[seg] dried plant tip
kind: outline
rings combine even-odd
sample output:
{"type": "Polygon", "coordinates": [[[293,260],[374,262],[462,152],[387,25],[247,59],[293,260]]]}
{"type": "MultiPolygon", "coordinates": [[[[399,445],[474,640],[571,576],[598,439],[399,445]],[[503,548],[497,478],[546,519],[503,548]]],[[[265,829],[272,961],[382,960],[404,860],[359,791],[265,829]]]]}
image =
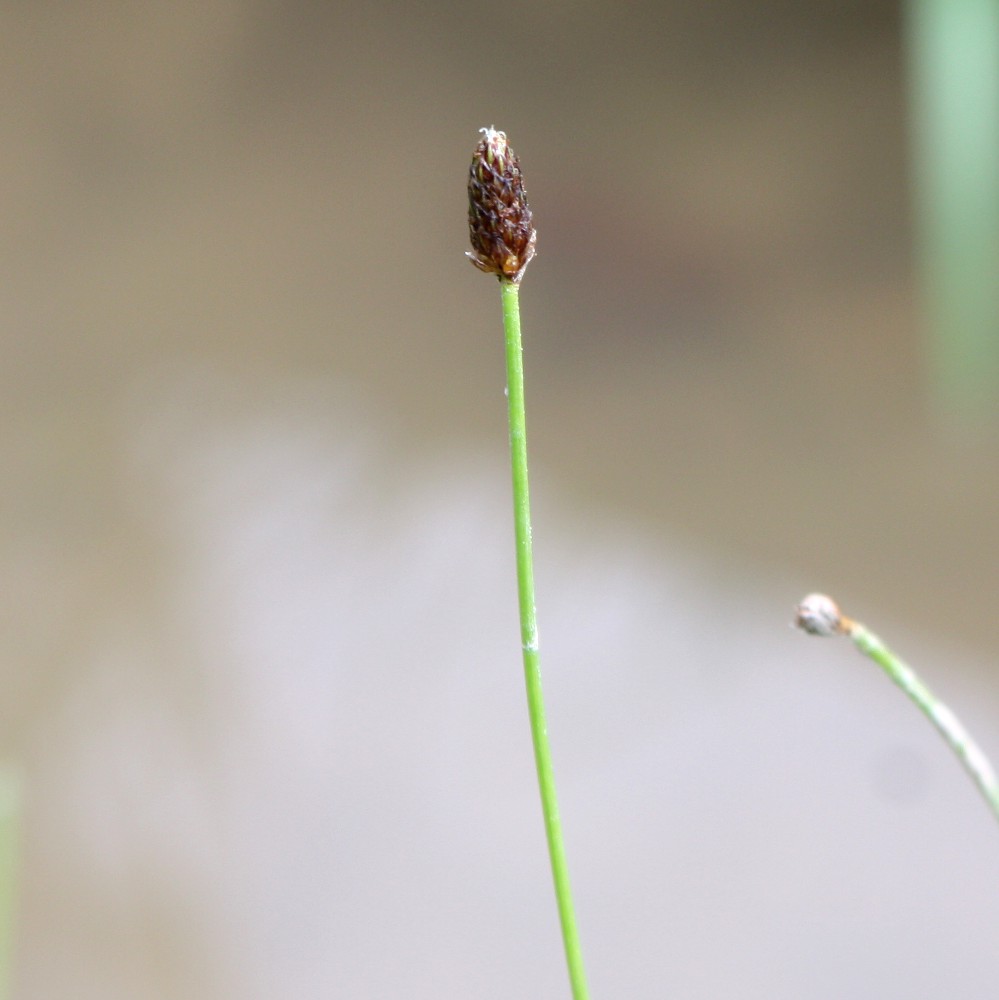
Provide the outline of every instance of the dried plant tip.
{"type": "Polygon", "coordinates": [[[852,623],[843,615],[835,602],[826,595],[814,593],[806,596],[796,608],[794,624],[799,628],[810,634],[828,637],[849,632],[852,623]]]}
{"type": "Polygon", "coordinates": [[[532,223],[532,214],[528,205],[518,158],[507,142],[506,134],[491,127],[481,129],[483,137],[476,146],[470,167],[468,184],[470,240],[473,250],[466,254],[479,269],[515,283],[520,282],[528,264],[535,254],[536,232],[532,223]]]}

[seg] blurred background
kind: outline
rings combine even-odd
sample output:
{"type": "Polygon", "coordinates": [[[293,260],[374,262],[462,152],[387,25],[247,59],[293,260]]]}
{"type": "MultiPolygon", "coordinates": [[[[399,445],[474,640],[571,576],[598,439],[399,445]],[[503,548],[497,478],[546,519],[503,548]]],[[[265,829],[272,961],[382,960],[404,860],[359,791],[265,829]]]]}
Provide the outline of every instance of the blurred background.
{"type": "MultiPolygon", "coordinates": [[[[712,3],[292,4],[253,0],[133,5],[89,1],[0,8],[4,338],[2,460],[2,755],[22,789],[12,988],[14,998],[491,998],[568,996],[534,777],[518,649],[499,288],[466,261],[466,169],[481,126],[503,128],[520,156],[540,238],[522,295],[541,637],[549,720],[581,932],[594,998],[994,998],[997,834],[974,789],[926,721],[848,643],[808,639],[787,628],[797,600],[825,589],[905,656],[999,758],[997,435],[991,305],[997,258],[973,252],[983,276],[954,300],[938,239],[972,237],[999,186],[985,169],[978,200],[941,215],[953,177],[937,127],[959,118],[934,104],[931,4],[731,1],[712,3]]],[[[995,37],[966,19],[954,66],[985,64],[960,135],[983,134],[995,37]]]]}

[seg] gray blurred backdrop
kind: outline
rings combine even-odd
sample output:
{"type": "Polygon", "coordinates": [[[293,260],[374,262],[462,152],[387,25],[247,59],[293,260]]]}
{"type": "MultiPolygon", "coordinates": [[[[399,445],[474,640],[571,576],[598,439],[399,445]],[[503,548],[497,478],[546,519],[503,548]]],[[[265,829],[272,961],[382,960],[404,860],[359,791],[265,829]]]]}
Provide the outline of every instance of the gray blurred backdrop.
{"type": "Polygon", "coordinates": [[[517,637],[499,288],[466,261],[465,176],[479,126],[504,128],[522,161],[540,240],[522,290],[543,665],[569,858],[594,999],[995,998],[999,840],[972,786],[923,718],[846,642],[806,639],[787,628],[795,602],[808,590],[827,589],[901,651],[999,756],[996,429],[955,439],[933,425],[913,281],[904,63],[896,4],[812,2],[285,3],[210,0],[198,4],[12,3],[0,7],[3,259],[2,757],[23,772],[25,794],[14,996],[36,1000],[568,997],[533,771],[517,637]]]}

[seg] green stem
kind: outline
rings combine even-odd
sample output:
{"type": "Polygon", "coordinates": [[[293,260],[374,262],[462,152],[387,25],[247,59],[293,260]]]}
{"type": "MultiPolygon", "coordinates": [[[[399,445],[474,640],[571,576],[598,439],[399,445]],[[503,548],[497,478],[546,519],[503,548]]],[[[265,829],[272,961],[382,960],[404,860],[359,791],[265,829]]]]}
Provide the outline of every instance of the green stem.
{"type": "Polygon", "coordinates": [[[994,0],[910,0],[902,5],[909,63],[916,272],[928,336],[927,343],[939,415],[962,429],[970,429],[995,416],[999,373],[999,340],[994,336],[999,315],[999,284],[994,280],[999,259],[999,4],[994,0]]]}
{"type": "Polygon", "coordinates": [[[519,307],[519,285],[514,281],[502,279],[501,287],[506,347],[510,443],[512,467],[517,570],[521,634],[528,706],[542,809],[569,976],[574,1000],[587,1000],[588,993],[578,932],[573,908],[567,863],[559,817],[551,752],[547,734],[541,681],[533,570],[532,539],[530,514],[523,365],[519,307]]]}
{"type": "Polygon", "coordinates": [[[0,1000],[6,1000],[11,990],[15,924],[15,911],[20,865],[20,834],[22,803],[21,777],[18,768],[5,765],[0,768],[0,1000]]]}
{"type": "Polygon", "coordinates": [[[844,623],[847,632],[859,650],[879,665],[916,705],[935,727],[954,752],[984,798],[994,815],[999,821],[999,788],[995,773],[989,761],[951,710],[936,698],[910,667],[896,657],[875,634],[859,623],[848,620],[844,623]]]}

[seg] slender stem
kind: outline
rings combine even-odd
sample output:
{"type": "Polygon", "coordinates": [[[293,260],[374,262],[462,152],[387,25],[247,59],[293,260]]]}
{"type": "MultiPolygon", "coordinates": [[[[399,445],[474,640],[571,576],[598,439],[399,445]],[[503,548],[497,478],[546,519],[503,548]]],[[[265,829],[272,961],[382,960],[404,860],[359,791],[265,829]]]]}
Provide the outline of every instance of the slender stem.
{"type": "Polygon", "coordinates": [[[916,705],[935,727],[954,752],[984,798],[994,815],[999,821],[999,785],[990,762],[951,710],[936,698],[910,667],[896,657],[884,644],[881,639],[861,624],[844,617],[841,624],[859,650],[879,665],[916,705]]]}
{"type": "Polygon", "coordinates": [[[15,913],[20,865],[20,833],[22,805],[21,775],[18,769],[8,764],[0,767],[0,1000],[6,1000],[11,991],[15,927],[15,913]]]}
{"type": "Polygon", "coordinates": [[[902,5],[904,34],[909,60],[909,89],[912,179],[918,295],[922,302],[937,415],[958,430],[970,430],[996,414],[999,383],[999,341],[994,335],[999,312],[999,284],[994,280],[999,255],[999,5],[993,0],[908,0],[902,5]]]}
{"type": "Polygon", "coordinates": [[[519,307],[519,286],[515,281],[503,279],[501,285],[506,348],[510,442],[513,484],[516,551],[521,636],[528,706],[542,809],[573,1000],[587,1000],[588,993],[578,932],[573,908],[567,863],[559,817],[551,752],[547,734],[541,681],[533,570],[532,539],[529,496],[523,365],[519,307]]]}

